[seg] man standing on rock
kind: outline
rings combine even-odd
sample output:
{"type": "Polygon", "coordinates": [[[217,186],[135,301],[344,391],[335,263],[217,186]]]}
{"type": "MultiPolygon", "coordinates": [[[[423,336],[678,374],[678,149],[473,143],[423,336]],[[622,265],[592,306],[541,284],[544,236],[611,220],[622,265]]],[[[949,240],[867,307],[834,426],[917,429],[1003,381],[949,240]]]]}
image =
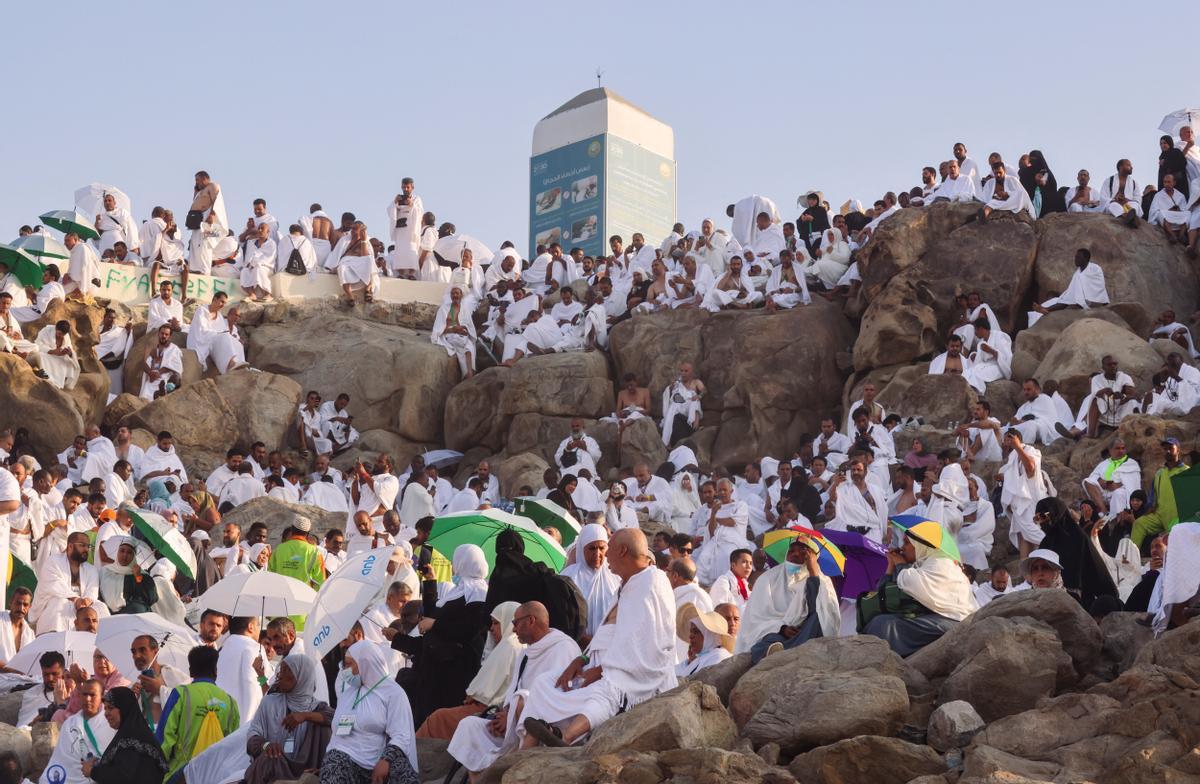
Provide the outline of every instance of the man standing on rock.
{"type": "Polygon", "coordinates": [[[1033,446],[1023,443],[1022,432],[1016,427],[1006,430],[1003,446],[1009,451],[1006,462],[997,476],[997,480],[1002,482],[1001,504],[1010,519],[1010,541],[1019,551],[1023,559],[1044,539],[1044,533],[1034,513],[1036,503],[1048,494],[1041,467],[1042,453],[1033,446]]]}
{"type": "Polygon", "coordinates": [[[371,519],[376,532],[384,531],[382,520],[383,514],[390,509],[394,508],[400,491],[399,480],[392,474],[392,459],[388,453],[380,453],[370,472],[359,460],[354,467],[353,478],[350,487],[351,498],[358,511],[366,512],[371,519]]]}
{"type": "Polygon", "coordinates": [[[676,607],[666,576],[654,566],[645,535],[638,529],[623,529],[612,536],[608,553],[611,570],[624,581],[617,604],[598,629],[585,655],[575,658],[556,680],[544,676],[536,681],[526,702],[522,748],[530,748],[539,744],[563,746],[575,743],[621,711],[638,704],[676,686],[674,626],[676,607]]]}

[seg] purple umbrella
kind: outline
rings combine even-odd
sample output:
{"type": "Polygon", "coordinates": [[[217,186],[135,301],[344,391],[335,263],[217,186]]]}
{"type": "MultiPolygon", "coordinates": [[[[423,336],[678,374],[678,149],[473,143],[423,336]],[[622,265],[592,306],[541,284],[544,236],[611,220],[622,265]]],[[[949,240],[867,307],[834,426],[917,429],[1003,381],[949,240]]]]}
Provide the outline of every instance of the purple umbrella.
{"type": "Polygon", "coordinates": [[[881,544],[858,533],[833,530],[826,528],[821,530],[821,534],[840,549],[845,557],[844,576],[841,580],[840,596],[847,599],[855,599],[862,593],[874,590],[887,567],[887,549],[881,544]]]}

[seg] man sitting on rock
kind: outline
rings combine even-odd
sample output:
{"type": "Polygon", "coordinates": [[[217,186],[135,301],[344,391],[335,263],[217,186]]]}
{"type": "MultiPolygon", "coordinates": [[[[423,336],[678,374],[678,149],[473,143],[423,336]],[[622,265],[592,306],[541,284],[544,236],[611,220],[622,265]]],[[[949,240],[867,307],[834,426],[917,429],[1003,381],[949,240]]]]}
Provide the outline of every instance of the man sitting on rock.
{"type": "Polygon", "coordinates": [[[1097,212],[1103,210],[1103,203],[1097,189],[1090,185],[1090,173],[1085,169],[1081,169],[1077,175],[1077,185],[1069,188],[1066,193],[1065,200],[1067,211],[1072,213],[1097,212]]]}
{"type": "Polygon", "coordinates": [[[1014,589],[1011,583],[1009,572],[1003,565],[996,565],[990,572],[989,581],[974,586],[974,595],[980,609],[1000,596],[1010,593],[1014,589]]]}
{"type": "Polygon", "coordinates": [[[1100,199],[1103,204],[1102,209],[1125,223],[1129,227],[1136,227],[1138,219],[1141,215],[1141,192],[1137,183],[1132,176],[1133,167],[1129,159],[1122,159],[1117,162],[1116,173],[1103,181],[1100,190],[1100,199]]]}
{"type": "Polygon", "coordinates": [[[666,576],[653,565],[645,535],[638,529],[622,529],[613,535],[608,553],[610,568],[624,582],[616,605],[596,632],[585,655],[576,658],[556,680],[543,676],[533,683],[525,705],[523,749],[542,744],[559,746],[573,744],[620,712],[675,687],[675,602],[666,576]]]}
{"type": "Polygon", "coordinates": [[[1188,356],[1193,359],[1200,357],[1200,352],[1197,352],[1190,328],[1186,325],[1178,321],[1174,309],[1168,308],[1162,312],[1153,324],[1149,337],[1151,341],[1158,339],[1165,339],[1170,340],[1188,352],[1188,356]]]}
{"type": "Polygon", "coordinates": [[[700,425],[702,413],[701,398],[706,392],[705,384],[694,375],[694,366],[689,362],[685,362],[680,365],[679,377],[670,384],[665,387],[662,394],[662,434],[664,444],[669,448],[691,435],[700,425]]]}
{"type": "Polygon", "coordinates": [[[1083,480],[1083,489],[1096,505],[1100,513],[1104,515],[1114,514],[1129,508],[1129,494],[1141,488],[1141,470],[1139,464],[1128,455],[1125,441],[1118,437],[1109,448],[1109,456],[1098,464],[1088,477],[1083,480]]]}
{"type": "Polygon", "coordinates": [[[1076,251],[1075,260],[1076,269],[1065,291],[1039,304],[1035,302],[1033,311],[1027,313],[1030,328],[1035,325],[1041,316],[1053,311],[1071,308],[1088,309],[1108,305],[1110,301],[1106,288],[1104,272],[1097,264],[1091,262],[1091,251],[1085,248],[1081,248],[1076,251]]]}
{"type": "Polygon", "coordinates": [[[975,349],[968,356],[972,366],[964,375],[971,386],[981,393],[986,392],[986,385],[993,381],[1011,378],[1012,340],[1006,333],[995,327],[987,317],[981,317],[974,322],[975,349]]]}
{"type": "Polygon", "coordinates": [[[1168,437],[1162,443],[1165,465],[1156,472],[1153,481],[1154,505],[1142,515],[1135,519],[1130,538],[1140,550],[1146,538],[1171,529],[1179,520],[1178,510],[1171,478],[1189,468],[1183,460],[1179,440],[1174,437],[1168,437]]]}
{"type": "Polygon", "coordinates": [[[1025,401],[1017,410],[1008,424],[1019,433],[1022,442],[1031,444],[1039,441],[1044,444],[1050,444],[1059,437],[1055,429],[1058,418],[1057,411],[1051,398],[1043,392],[1037,379],[1029,378],[1022,384],[1022,391],[1025,401]]]}
{"type": "Polygon", "coordinates": [[[1163,176],[1163,187],[1157,191],[1151,203],[1148,221],[1161,227],[1169,243],[1188,244],[1188,229],[1191,216],[1188,206],[1188,201],[1184,194],[1176,188],[1176,182],[1173,174],[1168,173],[1163,176]]]}
{"type": "Polygon", "coordinates": [[[1118,361],[1110,354],[1102,358],[1102,371],[1091,378],[1091,392],[1082,402],[1073,427],[1068,428],[1059,423],[1055,425],[1056,431],[1065,437],[1077,440],[1086,434],[1088,438],[1097,438],[1101,425],[1116,429],[1125,417],[1141,410],[1132,378],[1118,369],[1118,361]]]}
{"type": "Polygon", "coordinates": [[[937,375],[946,374],[964,376],[972,369],[973,365],[970,359],[963,355],[963,340],[958,334],[951,334],[947,341],[947,350],[933,359],[929,365],[929,375],[937,375]]]}

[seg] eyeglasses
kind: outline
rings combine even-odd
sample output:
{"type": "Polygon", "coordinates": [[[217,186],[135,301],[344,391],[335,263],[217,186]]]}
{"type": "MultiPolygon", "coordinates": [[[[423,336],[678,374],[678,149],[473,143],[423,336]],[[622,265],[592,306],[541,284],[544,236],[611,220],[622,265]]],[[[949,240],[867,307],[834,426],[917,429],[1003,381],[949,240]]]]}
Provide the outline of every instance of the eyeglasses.
{"type": "Polygon", "coordinates": [[[533,616],[527,615],[525,616],[514,616],[512,620],[512,624],[514,627],[520,622],[528,619],[533,616]]]}
{"type": "Polygon", "coordinates": [[[692,547],[687,547],[685,548],[681,548],[681,552],[685,554],[690,554],[694,551],[692,547]]]}

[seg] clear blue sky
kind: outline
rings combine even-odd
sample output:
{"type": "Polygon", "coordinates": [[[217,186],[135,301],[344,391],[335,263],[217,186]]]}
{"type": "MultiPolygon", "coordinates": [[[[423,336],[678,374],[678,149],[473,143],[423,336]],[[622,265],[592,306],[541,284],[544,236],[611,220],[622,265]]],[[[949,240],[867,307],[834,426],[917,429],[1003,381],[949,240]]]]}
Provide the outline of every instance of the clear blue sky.
{"type": "Polygon", "coordinates": [[[503,239],[526,242],[530,139],[536,121],[595,82],[596,67],[605,70],[604,84],[675,127],[680,219],[691,229],[705,216],[723,218],[724,205],[754,192],[773,197],[791,219],[797,194],[819,187],[836,206],[852,195],[868,203],[886,190],[918,185],[920,167],[948,158],[953,141],[963,140],[978,161],[995,149],[1011,162],[1030,148],[1042,148],[1060,183],[1070,185],[1079,166],[1106,177],[1118,157],[1130,157],[1141,184],[1156,176],[1158,121],[1170,110],[1200,103],[1196,80],[1161,76],[1164,64],[1180,63],[1179,35],[1152,6],[1111,2],[915,3],[533,3],[229,3],[15,3],[6,7],[5,74],[0,90],[6,117],[0,140],[0,238],[7,240],[46,210],[70,207],[74,188],[98,180],[129,192],[139,221],[159,202],[183,217],[194,171],[204,167],[222,186],[234,225],[248,217],[252,198],[262,196],[285,226],[316,200],[331,214],[353,210],[377,236],[386,236],[384,209],[405,175],[414,176],[427,208],[495,247],[503,239]]]}

